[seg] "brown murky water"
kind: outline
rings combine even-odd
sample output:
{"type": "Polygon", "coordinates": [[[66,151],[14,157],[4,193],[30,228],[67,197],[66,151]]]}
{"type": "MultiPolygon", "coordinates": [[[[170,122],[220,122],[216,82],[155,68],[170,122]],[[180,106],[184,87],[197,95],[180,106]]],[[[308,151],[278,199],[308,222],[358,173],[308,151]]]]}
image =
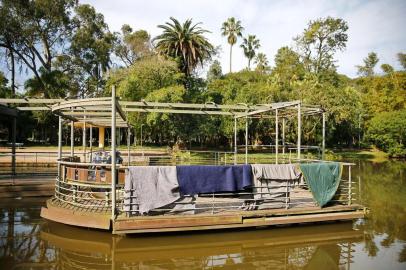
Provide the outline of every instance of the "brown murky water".
{"type": "Polygon", "coordinates": [[[113,236],[109,233],[76,228],[44,221],[39,217],[40,207],[44,204],[43,200],[22,199],[11,202],[0,202],[0,269],[193,269],[388,269],[406,269],[406,162],[395,162],[375,163],[361,161],[354,170],[354,179],[362,191],[355,196],[372,210],[367,219],[353,222],[278,228],[273,227],[254,230],[203,233],[173,234],[121,237],[113,236]]]}

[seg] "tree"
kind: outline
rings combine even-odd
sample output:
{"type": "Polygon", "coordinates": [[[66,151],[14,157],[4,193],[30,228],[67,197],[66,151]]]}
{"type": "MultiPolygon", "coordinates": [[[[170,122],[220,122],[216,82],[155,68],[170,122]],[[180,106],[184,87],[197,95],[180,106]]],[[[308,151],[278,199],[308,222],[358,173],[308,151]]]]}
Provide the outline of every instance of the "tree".
{"type": "Polygon", "coordinates": [[[278,76],[283,84],[288,85],[290,84],[292,79],[299,79],[304,76],[305,70],[303,65],[300,60],[300,55],[288,47],[286,46],[279,49],[278,50],[274,60],[275,66],[273,70],[273,74],[278,76]]]}
{"type": "Polygon", "coordinates": [[[102,76],[110,66],[110,55],[113,49],[114,35],[110,32],[102,14],[96,12],[91,5],[78,5],[75,9],[76,13],[72,20],[72,25],[74,30],[71,41],[69,52],[70,53],[67,65],[69,65],[68,70],[73,73],[83,96],[91,96],[97,93],[102,86],[102,76]]]}
{"type": "Polygon", "coordinates": [[[406,156],[406,148],[405,144],[406,140],[406,110],[399,110],[401,111],[385,112],[379,113],[370,120],[368,129],[367,134],[367,139],[374,144],[379,148],[389,153],[394,156],[406,156]]]}
{"type": "Polygon", "coordinates": [[[6,77],[4,76],[3,72],[0,71],[0,98],[9,98],[10,96],[10,90],[7,86],[8,81],[6,77]]]}
{"type": "Polygon", "coordinates": [[[391,65],[387,64],[382,64],[381,67],[382,71],[387,74],[390,74],[394,72],[394,68],[391,65]]]}
{"type": "Polygon", "coordinates": [[[155,90],[181,84],[184,76],[178,69],[177,64],[175,61],[156,56],[153,56],[141,59],[128,68],[115,70],[110,75],[105,87],[108,95],[112,85],[116,85],[117,89],[117,94],[125,100],[136,101],[143,99],[151,92],[155,90]]]}
{"type": "Polygon", "coordinates": [[[182,25],[176,18],[170,17],[171,22],[168,22],[164,25],[158,25],[159,28],[163,29],[163,33],[154,38],[156,44],[156,48],[159,53],[177,59],[179,62],[181,71],[189,77],[198,64],[203,65],[204,61],[211,58],[214,53],[214,47],[203,34],[210,32],[198,26],[202,23],[193,24],[191,19],[186,20],[182,25]]]}
{"type": "MultiPolygon", "coordinates": [[[[0,28],[0,46],[8,50],[13,64],[16,58],[28,68],[34,75],[40,84],[45,87],[39,71],[40,67],[45,72],[52,72],[52,60],[58,56],[63,54],[66,42],[71,32],[70,23],[70,18],[72,10],[76,3],[76,0],[47,0],[35,1],[13,0],[2,0],[2,4],[0,8],[1,19],[0,28]]],[[[14,76],[14,70],[11,75],[14,76]]]]}
{"type": "Polygon", "coordinates": [[[138,30],[133,32],[133,29],[128,25],[126,24],[122,26],[120,35],[116,34],[117,35],[116,39],[117,41],[114,47],[114,52],[120,59],[124,64],[127,67],[133,64],[137,60],[141,58],[152,54],[151,38],[147,31],[143,30],[138,30]]]}
{"type": "Polygon", "coordinates": [[[227,36],[227,40],[230,45],[230,74],[232,71],[232,49],[234,44],[236,44],[238,37],[242,37],[242,32],[244,29],[241,25],[241,20],[237,20],[233,17],[229,17],[223,24],[221,29],[222,33],[222,36],[227,36]]]}
{"type": "Polygon", "coordinates": [[[241,44],[241,48],[243,48],[244,54],[248,59],[248,70],[250,70],[250,66],[251,60],[255,57],[256,53],[256,50],[259,49],[260,46],[259,39],[257,39],[255,35],[248,35],[248,37],[243,39],[243,43],[241,44]]]}
{"type": "Polygon", "coordinates": [[[268,71],[270,69],[268,65],[269,65],[268,59],[264,53],[258,53],[254,60],[255,64],[257,65],[256,67],[256,71],[258,71],[262,73],[264,73],[268,71]]]}
{"type": "Polygon", "coordinates": [[[207,74],[207,81],[212,81],[212,80],[221,78],[222,74],[222,70],[220,62],[217,60],[216,60],[210,65],[209,70],[207,74]]]}
{"type": "Polygon", "coordinates": [[[404,53],[398,53],[397,56],[398,56],[398,60],[403,68],[404,69],[406,70],[406,54],[404,53]]]}
{"type": "Polygon", "coordinates": [[[374,52],[370,52],[367,57],[363,59],[364,65],[360,65],[356,66],[358,70],[358,73],[359,75],[369,77],[374,75],[374,69],[379,60],[376,53],[374,52]]]}
{"type": "Polygon", "coordinates": [[[347,22],[342,19],[338,18],[326,17],[328,18],[321,18],[314,21],[310,21],[307,27],[302,34],[298,36],[294,39],[301,55],[305,66],[308,71],[318,73],[324,70],[334,68],[334,54],[338,51],[343,51],[346,47],[346,43],[348,39],[347,31],[348,27],[347,22]]]}

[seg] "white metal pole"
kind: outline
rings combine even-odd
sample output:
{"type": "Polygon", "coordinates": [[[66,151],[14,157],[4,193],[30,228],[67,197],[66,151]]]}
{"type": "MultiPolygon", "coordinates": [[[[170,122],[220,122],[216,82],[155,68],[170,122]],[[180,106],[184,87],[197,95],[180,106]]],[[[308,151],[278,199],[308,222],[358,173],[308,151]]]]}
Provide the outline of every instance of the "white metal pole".
{"type": "Polygon", "coordinates": [[[116,104],[115,87],[113,84],[112,89],[112,102],[111,107],[112,105],[111,124],[111,208],[112,210],[111,215],[112,220],[113,222],[115,218],[116,196],[116,104]]]}
{"type": "Polygon", "coordinates": [[[62,158],[62,118],[63,117],[59,116],[58,121],[58,167],[57,165],[58,170],[57,187],[58,193],[58,197],[60,193],[60,182],[62,179],[61,170],[61,166],[60,162],[62,158]]]}
{"type": "Polygon", "coordinates": [[[86,162],[86,116],[84,116],[83,129],[83,146],[82,144],[83,150],[83,162],[86,162]]]}
{"type": "Polygon", "coordinates": [[[92,162],[92,154],[93,138],[93,134],[92,129],[93,131],[93,127],[91,124],[89,127],[90,131],[90,135],[89,133],[90,139],[90,158],[89,162],[92,162]]]}
{"type": "Polygon", "coordinates": [[[326,159],[325,158],[325,128],[326,130],[325,121],[326,121],[325,116],[325,112],[323,112],[322,115],[322,160],[326,159]]]}
{"type": "Polygon", "coordinates": [[[70,132],[71,140],[71,145],[70,156],[73,157],[74,155],[74,121],[71,121],[71,128],[70,132]]]}
{"type": "Polygon", "coordinates": [[[140,140],[140,145],[142,153],[142,158],[144,158],[143,142],[143,124],[141,124],[140,140]]]}
{"type": "Polygon", "coordinates": [[[245,133],[245,164],[248,164],[248,117],[246,117],[245,133]]]}
{"type": "Polygon", "coordinates": [[[286,119],[284,118],[282,118],[282,147],[283,145],[282,151],[284,157],[285,154],[285,125],[286,119]]]}
{"type": "Polygon", "coordinates": [[[237,118],[234,118],[234,163],[236,166],[237,162],[237,155],[238,151],[237,144],[237,118]]]}
{"type": "MultiPolygon", "coordinates": [[[[61,166],[59,162],[61,161],[62,155],[62,118],[63,117],[59,116],[58,121],[58,181],[62,180],[61,179],[61,166]]],[[[59,183],[58,186],[59,188],[59,183]]]]}
{"type": "Polygon", "coordinates": [[[279,133],[278,116],[278,109],[276,109],[275,112],[276,121],[275,122],[275,128],[276,132],[275,137],[275,154],[276,164],[278,164],[278,156],[279,148],[278,150],[279,144],[279,133]]]}
{"type": "Polygon", "coordinates": [[[297,134],[297,159],[300,160],[301,158],[301,103],[299,103],[297,107],[298,111],[298,116],[297,114],[298,119],[297,134]]]}
{"type": "Polygon", "coordinates": [[[58,127],[58,159],[59,161],[62,157],[62,118],[63,117],[59,116],[58,127]]]}
{"type": "Polygon", "coordinates": [[[131,131],[130,127],[128,127],[127,132],[127,142],[128,158],[128,165],[130,165],[131,161],[130,154],[131,136],[131,131]]]}
{"type": "MultiPolygon", "coordinates": [[[[12,174],[13,176],[16,175],[16,128],[17,116],[13,116],[12,121],[12,174]]],[[[13,178],[13,184],[14,182],[14,176],[13,178]]]]}

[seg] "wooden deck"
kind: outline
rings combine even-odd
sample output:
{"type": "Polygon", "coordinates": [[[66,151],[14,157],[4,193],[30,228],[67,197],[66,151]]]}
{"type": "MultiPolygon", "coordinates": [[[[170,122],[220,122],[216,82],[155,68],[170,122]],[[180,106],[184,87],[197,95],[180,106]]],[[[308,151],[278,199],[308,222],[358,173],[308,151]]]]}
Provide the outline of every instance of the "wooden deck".
{"type": "Polygon", "coordinates": [[[43,218],[65,224],[83,227],[111,230],[113,234],[153,233],[158,232],[190,231],[235,228],[257,227],[275,225],[284,225],[319,222],[326,222],[346,220],[351,220],[364,217],[365,213],[365,207],[358,205],[338,205],[321,208],[317,207],[297,207],[289,209],[275,209],[246,211],[238,210],[227,210],[213,214],[206,212],[190,215],[166,215],[144,216],[133,216],[131,217],[119,216],[112,222],[111,222],[108,208],[92,209],[77,207],[51,199],[47,201],[47,207],[42,208],[41,215],[43,218]]]}

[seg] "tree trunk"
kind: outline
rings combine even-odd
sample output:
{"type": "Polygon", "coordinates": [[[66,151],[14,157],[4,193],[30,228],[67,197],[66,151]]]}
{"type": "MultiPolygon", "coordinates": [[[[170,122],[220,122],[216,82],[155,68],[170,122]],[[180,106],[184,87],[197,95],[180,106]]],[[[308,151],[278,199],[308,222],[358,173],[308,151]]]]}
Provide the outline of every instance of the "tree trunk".
{"type": "Polygon", "coordinates": [[[233,72],[232,71],[232,50],[233,44],[230,44],[230,69],[229,73],[233,72]]]}
{"type": "Polygon", "coordinates": [[[12,97],[16,96],[15,95],[15,64],[15,59],[14,54],[12,50],[10,50],[10,54],[11,68],[11,85],[12,97]]]}
{"type": "Polygon", "coordinates": [[[248,70],[252,70],[250,68],[250,63],[251,59],[249,57],[248,60],[248,70]]]}

